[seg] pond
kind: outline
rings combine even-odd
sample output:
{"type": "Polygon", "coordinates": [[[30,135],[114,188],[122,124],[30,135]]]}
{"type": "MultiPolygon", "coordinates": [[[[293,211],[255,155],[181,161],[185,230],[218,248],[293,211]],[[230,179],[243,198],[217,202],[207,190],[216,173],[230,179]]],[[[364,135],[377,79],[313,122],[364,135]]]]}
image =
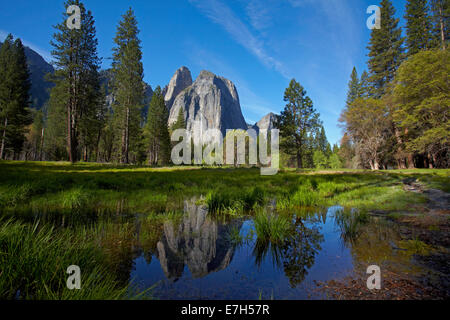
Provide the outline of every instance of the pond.
{"type": "MultiPolygon", "coordinates": [[[[386,219],[360,214],[353,210],[346,210],[337,206],[322,210],[303,210],[283,215],[288,232],[279,237],[262,235],[260,223],[254,215],[226,218],[208,212],[207,207],[193,200],[184,202],[184,214],[169,218],[157,226],[143,216],[135,216],[134,231],[130,235],[133,239],[132,249],[125,254],[118,254],[115,259],[123,276],[138,291],[152,288],[152,296],[158,299],[318,299],[326,298],[317,288],[316,283],[350,276],[357,272],[364,272],[369,265],[375,264],[411,274],[425,272],[415,262],[412,252],[400,248],[402,244],[398,226],[386,219]]],[[[270,207],[265,209],[265,215],[271,217],[281,216],[270,207]]],[[[277,229],[277,224],[271,224],[272,229],[277,229]]]]}

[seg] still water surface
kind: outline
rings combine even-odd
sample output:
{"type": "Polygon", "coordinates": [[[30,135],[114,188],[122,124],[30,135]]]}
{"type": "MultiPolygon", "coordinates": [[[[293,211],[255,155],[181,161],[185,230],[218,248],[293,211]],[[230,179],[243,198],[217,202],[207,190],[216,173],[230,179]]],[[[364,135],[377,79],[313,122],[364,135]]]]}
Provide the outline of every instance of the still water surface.
{"type": "MultiPolygon", "coordinates": [[[[270,241],[262,241],[256,236],[253,218],[218,219],[209,214],[205,206],[196,205],[194,201],[187,201],[184,205],[185,214],[178,220],[168,220],[163,223],[161,234],[152,247],[138,248],[135,252],[128,275],[131,283],[139,289],[145,289],[154,286],[153,297],[161,299],[317,299],[325,297],[315,289],[315,281],[326,281],[352,275],[356,269],[363,270],[372,264],[389,262],[402,270],[413,271],[411,255],[395,249],[400,239],[396,226],[388,221],[380,218],[359,219],[351,213],[344,215],[341,207],[333,207],[317,212],[294,214],[290,219],[294,232],[287,240],[277,244],[270,241]]],[[[141,221],[136,221],[136,238],[141,237],[141,221]]]]}

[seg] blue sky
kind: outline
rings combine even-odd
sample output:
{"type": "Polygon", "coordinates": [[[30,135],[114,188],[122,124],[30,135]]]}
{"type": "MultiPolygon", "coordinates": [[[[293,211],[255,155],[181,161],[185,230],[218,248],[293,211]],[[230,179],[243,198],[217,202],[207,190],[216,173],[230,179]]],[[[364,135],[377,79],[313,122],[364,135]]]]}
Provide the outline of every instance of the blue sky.
{"type": "MultiPolygon", "coordinates": [[[[194,78],[204,69],[232,80],[238,89],[244,116],[249,123],[254,123],[269,112],[279,113],[284,107],[283,93],[293,77],[303,85],[320,113],[330,142],[335,143],[340,140],[342,133],[337,121],[345,102],[349,76],[354,65],[360,74],[366,67],[368,42],[370,34],[365,22],[369,16],[366,12],[367,6],[379,4],[379,0],[169,0],[162,1],[146,0],[124,0],[118,1],[84,0],[86,7],[92,11],[95,18],[99,43],[99,52],[105,68],[109,66],[115,31],[122,14],[131,6],[135,11],[141,31],[145,80],[154,87],[158,85],[166,86],[176,69],[184,65],[190,69],[194,78]]],[[[11,1],[1,0],[0,23],[0,40],[10,32],[49,60],[51,48],[49,43],[54,31],[51,27],[62,20],[63,1],[57,0],[30,1],[20,0],[11,1]]],[[[399,18],[404,15],[405,0],[393,0],[399,18]]]]}

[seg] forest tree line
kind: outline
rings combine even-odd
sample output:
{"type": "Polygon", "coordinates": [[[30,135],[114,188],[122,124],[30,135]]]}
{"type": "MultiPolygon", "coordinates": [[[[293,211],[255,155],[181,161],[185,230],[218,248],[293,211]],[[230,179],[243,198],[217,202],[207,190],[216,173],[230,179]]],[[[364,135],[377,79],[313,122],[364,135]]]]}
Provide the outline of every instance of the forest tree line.
{"type": "Polygon", "coordinates": [[[381,0],[381,28],[372,30],[369,44],[368,72],[364,71],[359,78],[356,68],[352,71],[346,105],[339,120],[345,132],[341,142],[339,154],[345,166],[351,168],[369,168],[373,170],[392,168],[448,168],[450,164],[450,120],[449,116],[450,104],[450,56],[449,47],[450,0],[408,0],[406,4],[405,24],[405,38],[399,25],[399,19],[395,17],[395,9],[390,0],[381,0]]]}
{"type": "MultiPolygon", "coordinates": [[[[30,97],[25,82],[22,92],[21,110],[27,115],[26,119],[16,126],[21,128],[21,141],[16,143],[11,139],[14,125],[3,126],[3,131],[12,133],[4,140],[6,147],[1,159],[69,161],[102,162],[160,165],[170,164],[170,152],[173,145],[170,140],[170,133],[177,129],[186,128],[185,115],[181,111],[176,122],[168,129],[169,111],[165,105],[163,93],[159,86],[155,89],[148,107],[145,106],[145,84],[143,80],[142,50],[140,45],[138,23],[131,8],[124,14],[117,28],[112,57],[112,67],[108,70],[100,70],[101,60],[98,55],[95,22],[91,12],[87,10],[80,0],[70,0],[65,2],[65,8],[75,4],[81,8],[81,29],[69,29],[66,24],[69,14],[63,11],[63,19],[56,26],[51,44],[55,70],[48,78],[54,85],[51,90],[48,104],[41,110],[34,110],[29,106],[30,97]]],[[[334,167],[340,167],[336,146],[332,149],[327,140],[323,126],[316,114],[314,123],[302,135],[301,152],[302,166],[310,167],[319,166],[326,167],[329,162],[334,167]]],[[[301,91],[292,93],[285,101],[299,99],[295,94],[307,94],[301,91]]],[[[5,40],[4,49],[12,44],[12,35],[5,40]]],[[[12,110],[4,112],[11,116],[20,114],[12,110]]],[[[297,119],[294,126],[303,126],[301,119],[297,119]]],[[[26,65],[20,67],[27,72],[26,65]]],[[[12,79],[9,75],[1,78],[12,79]]],[[[240,132],[232,132],[238,136],[240,132]]],[[[310,113],[315,114],[313,108],[310,113]]]]}
{"type": "MultiPolygon", "coordinates": [[[[64,6],[77,5],[81,10],[81,29],[69,29],[65,22],[70,15],[63,11],[63,18],[55,28],[52,42],[55,73],[47,76],[53,82],[48,103],[41,111],[30,108],[30,80],[22,42],[9,35],[0,49],[0,159],[102,162],[160,165],[170,164],[170,134],[173,130],[186,127],[184,114],[180,112],[177,122],[169,129],[167,125],[169,112],[165,104],[163,92],[160,87],[155,88],[151,101],[146,101],[142,52],[137,21],[131,7],[123,16],[117,28],[114,44],[111,69],[101,71],[94,17],[80,0],[67,0],[64,6]]],[[[327,139],[320,117],[306,91],[294,78],[283,95],[286,105],[275,123],[281,134],[282,166],[302,168],[367,168],[374,169],[427,167],[431,168],[450,167],[449,135],[450,123],[448,118],[450,85],[447,77],[450,72],[448,42],[450,0],[407,0],[405,38],[390,0],[381,0],[381,29],[372,29],[369,47],[368,69],[359,76],[355,67],[351,75],[345,108],[339,120],[345,132],[340,144],[331,146],[327,139]]]]}
{"type": "Polygon", "coordinates": [[[64,11],[62,20],[55,27],[55,32],[51,41],[53,61],[55,72],[46,76],[53,84],[47,104],[40,111],[30,107],[29,80],[29,72],[20,39],[14,41],[10,34],[2,45],[0,53],[0,114],[2,139],[0,159],[41,161],[45,160],[79,162],[108,162],[141,164],[146,161],[150,164],[169,164],[171,144],[169,130],[185,126],[184,118],[168,128],[167,123],[170,112],[166,109],[162,89],[158,86],[153,93],[151,101],[146,101],[142,52],[138,24],[131,7],[123,16],[117,27],[113,48],[111,69],[100,71],[101,61],[97,51],[98,44],[94,17],[80,0],[67,0],[64,5],[65,9],[74,4],[80,8],[81,18],[80,29],[69,29],[66,22],[70,15],[64,11]]]}

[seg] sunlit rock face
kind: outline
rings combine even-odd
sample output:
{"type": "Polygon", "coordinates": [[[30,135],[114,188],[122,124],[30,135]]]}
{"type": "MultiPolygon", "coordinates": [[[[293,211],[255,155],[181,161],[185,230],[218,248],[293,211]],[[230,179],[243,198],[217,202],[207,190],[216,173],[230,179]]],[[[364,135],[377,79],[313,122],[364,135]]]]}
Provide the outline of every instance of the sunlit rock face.
{"type": "Polygon", "coordinates": [[[196,134],[205,132],[209,129],[219,129],[225,137],[226,129],[242,129],[246,130],[248,127],[242,114],[239,98],[236,88],[230,80],[215,75],[208,71],[202,71],[193,84],[182,91],[176,98],[170,111],[169,125],[172,125],[177,119],[181,108],[184,112],[187,128],[191,133],[196,134]]]}
{"type": "Polygon", "coordinates": [[[225,226],[219,224],[211,219],[205,206],[196,206],[194,201],[185,202],[185,210],[186,214],[179,226],[172,221],[169,221],[164,224],[164,234],[163,238],[157,245],[157,256],[160,262],[162,268],[167,278],[171,280],[176,280],[182,276],[185,264],[188,268],[193,278],[201,278],[211,273],[225,269],[230,263],[233,257],[234,252],[234,248],[229,242],[228,235],[232,227],[236,227],[240,228],[242,224],[237,222],[225,226]]]}
{"type": "Polygon", "coordinates": [[[164,97],[168,110],[170,110],[178,94],[188,87],[192,85],[192,78],[190,70],[188,68],[183,66],[176,71],[174,75],[170,81],[168,86],[163,90],[164,97]]]}
{"type": "Polygon", "coordinates": [[[255,129],[258,134],[260,130],[271,130],[275,128],[276,117],[277,117],[274,113],[270,113],[265,116],[251,128],[255,129]]]}

